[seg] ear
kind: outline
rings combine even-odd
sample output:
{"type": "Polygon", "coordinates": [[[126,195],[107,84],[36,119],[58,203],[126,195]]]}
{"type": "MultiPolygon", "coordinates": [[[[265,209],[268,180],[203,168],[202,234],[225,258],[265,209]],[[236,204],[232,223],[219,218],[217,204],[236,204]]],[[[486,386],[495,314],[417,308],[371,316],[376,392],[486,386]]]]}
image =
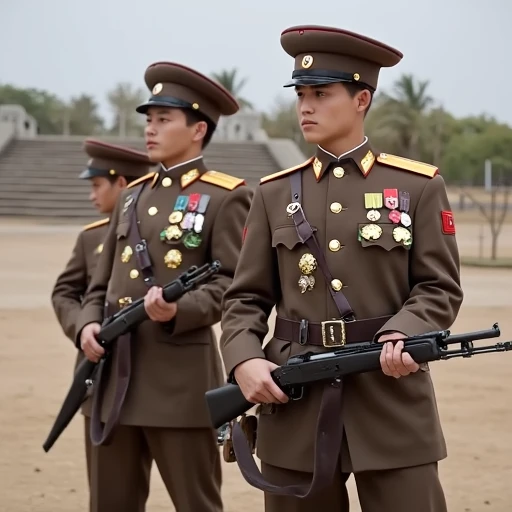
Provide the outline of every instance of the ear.
{"type": "Polygon", "coordinates": [[[125,177],[123,176],[118,176],[117,183],[120,189],[126,188],[127,184],[127,181],[125,177]]]}
{"type": "Polygon", "coordinates": [[[369,90],[365,89],[356,94],[355,100],[356,99],[357,110],[360,112],[365,112],[368,108],[371,102],[372,98],[372,96],[369,90]]]}
{"type": "Polygon", "coordinates": [[[194,125],[193,141],[198,142],[202,140],[206,135],[208,127],[207,123],[204,121],[200,121],[194,125]]]}

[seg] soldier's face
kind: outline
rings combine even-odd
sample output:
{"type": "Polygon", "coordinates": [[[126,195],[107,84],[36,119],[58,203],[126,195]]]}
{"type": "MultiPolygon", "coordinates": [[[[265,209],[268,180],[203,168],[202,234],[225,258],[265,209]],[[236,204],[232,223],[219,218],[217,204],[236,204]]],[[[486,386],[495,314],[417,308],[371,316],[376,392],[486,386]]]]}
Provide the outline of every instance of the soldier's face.
{"type": "Polygon", "coordinates": [[[312,86],[300,86],[296,87],[297,100],[296,105],[297,115],[304,138],[308,142],[325,146],[331,142],[348,136],[357,124],[361,111],[358,96],[352,97],[344,86],[338,82],[330,85],[312,86]]]}
{"type": "Polygon", "coordinates": [[[119,177],[114,183],[104,177],[95,177],[91,179],[91,191],[89,197],[90,200],[98,211],[103,214],[110,214],[114,209],[117,200],[121,191],[126,185],[126,181],[123,177],[119,177]]]}
{"type": "Polygon", "coordinates": [[[187,119],[182,109],[172,108],[151,107],[147,110],[145,136],[147,152],[150,159],[155,162],[160,162],[168,167],[178,162],[188,160],[187,156],[193,147],[197,146],[201,147],[201,141],[204,134],[200,125],[206,125],[206,123],[194,123],[187,126],[187,119]]]}

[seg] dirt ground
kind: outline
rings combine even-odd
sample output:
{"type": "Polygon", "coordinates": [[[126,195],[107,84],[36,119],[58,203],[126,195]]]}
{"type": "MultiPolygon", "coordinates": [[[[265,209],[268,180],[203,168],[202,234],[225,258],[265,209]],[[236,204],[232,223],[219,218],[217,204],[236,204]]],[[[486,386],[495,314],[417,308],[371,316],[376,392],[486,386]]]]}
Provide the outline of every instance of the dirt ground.
{"type": "MultiPolygon", "coordinates": [[[[0,512],[58,512],[87,511],[87,495],[83,446],[83,420],[78,415],[50,453],[45,454],[41,446],[70,383],[75,352],[61,332],[51,309],[49,295],[55,279],[68,258],[79,226],[56,226],[4,220],[0,224],[0,334],[1,338],[0,367],[0,512]]],[[[512,502],[512,445],[510,441],[512,426],[512,408],[508,399],[512,373],[512,353],[483,355],[469,360],[442,361],[431,365],[450,456],[439,465],[451,512],[510,512],[512,502]]],[[[463,268],[462,279],[465,291],[464,304],[453,331],[483,330],[499,320],[503,339],[512,339],[512,311],[509,293],[512,282],[512,271],[503,270],[463,268]]],[[[224,465],[224,494],[226,512],[253,512],[263,510],[262,493],[251,488],[241,477],[236,465],[224,465]]],[[[479,250],[480,223],[460,223],[456,226],[462,255],[477,257],[479,250]]],[[[147,510],[153,512],[174,511],[155,467],[152,474],[152,488],[147,510]]],[[[505,225],[500,244],[500,256],[512,256],[512,225],[505,225]]],[[[355,486],[350,478],[349,487],[354,511],[359,511],[355,486]]],[[[484,230],[484,243],[488,244],[488,233],[484,230]]]]}

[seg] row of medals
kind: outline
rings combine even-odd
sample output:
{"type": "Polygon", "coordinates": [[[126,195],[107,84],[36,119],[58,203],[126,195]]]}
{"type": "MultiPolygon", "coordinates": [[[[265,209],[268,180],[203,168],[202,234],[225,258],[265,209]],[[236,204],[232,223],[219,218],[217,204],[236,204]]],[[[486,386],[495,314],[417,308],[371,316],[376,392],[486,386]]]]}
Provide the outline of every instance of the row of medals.
{"type": "MultiPolygon", "coordinates": [[[[173,212],[168,217],[169,225],[160,234],[160,240],[167,244],[171,244],[183,243],[184,247],[188,249],[194,249],[199,247],[202,242],[202,238],[201,234],[204,222],[204,212],[209,201],[209,196],[197,194],[198,198],[197,201],[190,201],[188,196],[178,196],[173,212]],[[194,211],[202,201],[202,213],[194,211]],[[188,205],[189,211],[185,212],[188,205]]],[[[164,262],[168,268],[176,269],[181,265],[183,258],[181,251],[177,249],[171,249],[164,255],[164,262]]],[[[126,246],[121,255],[121,261],[128,264],[134,252],[130,246],[126,246]]],[[[155,206],[150,209],[150,215],[154,215],[158,212],[155,206]]]]}
{"type": "MultiPolygon", "coordinates": [[[[393,230],[393,238],[398,243],[402,243],[405,247],[409,247],[412,243],[412,235],[409,229],[412,223],[412,221],[408,213],[410,200],[408,192],[400,192],[401,200],[399,205],[398,196],[398,192],[394,188],[386,202],[386,207],[390,210],[388,216],[389,220],[394,224],[402,224],[396,226],[393,230]],[[401,208],[397,209],[400,204],[401,208]]],[[[301,293],[312,290],[314,288],[316,281],[313,274],[318,267],[316,259],[311,253],[305,253],[300,259],[298,265],[301,275],[298,282],[301,293]]],[[[368,211],[366,217],[371,222],[378,222],[381,218],[381,214],[379,210],[383,207],[383,193],[370,193],[365,195],[365,207],[368,211]]],[[[377,224],[366,224],[360,231],[360,236],[366,240],[378,240],[382,234],[382,228],[377,224]]]]}
{"type": "MultiPolygon", "coordinates": [[[[381,218],[381,213],[379,210],[384,206],[389,209],[388,218],[393,224],[397,224],[392,233],[394,241],[402,244],[407,248],[411,246],[412,242],[412,235],[409,229],[412,223],[411,218],[408,213],[410,200],[409,193],[402,191],[400,193],[400,199],[397,189],[384,190],[384,194],[380,193],[369,193],[365,194],[365,207],[368,211],[366,217],[371,222],[378,222],[381,218]]],[[[368,241],[378,240],[382,235],[383,232],[382,227],[377,224],[367,224],[360,229],[360,237],[368,241]]]]}

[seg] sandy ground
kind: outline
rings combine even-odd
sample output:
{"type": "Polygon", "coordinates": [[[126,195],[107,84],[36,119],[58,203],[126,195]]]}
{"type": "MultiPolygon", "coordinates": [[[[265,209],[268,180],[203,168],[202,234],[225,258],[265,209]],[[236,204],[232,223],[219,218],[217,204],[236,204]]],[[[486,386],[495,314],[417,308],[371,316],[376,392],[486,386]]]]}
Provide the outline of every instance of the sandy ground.
{"type": "MultiPolygon", "coordinates": [[[[87,510],[87,492],[84,466],[82,417],[78,415],[49,454],[44,453],[41,446],[70,382],[75,352],[61,332],[50,307],[49,296],[54,280],[66,261],[79,228],[75,226],[46,226],[4,220],[0,224],[0,331],[1,341],[0,364],[0,512],[66,512],[87,510]]],[[[512,353],[487,355],[472,359],[439,362],[431,365],[450,456],[440,466],[450,512],[509,512],[512,508],[512,446],[510,440],[512,425],[512,408],[509,396],[512,362],[512,353]]],[[[465,303],[453,330],[457,332],[484,329],[499,321],[503,339],[512,339],[512,311],[509,293],[512,283],[512,271],[464,268],[462,278],[465,291],[465,303]]],[[[236,464],[224,465],[224,494],[226,512],[242,511],[251,512],[263,510],[262,494],[250,487],[240,476],[236,464]]],[[[480,224],[475,222],[457,225],[461,254],[468,256],[478,256],[480,224]]],[[[152,474],[152,488],[147,510],[153,512],[174,510],[155,467],[152,474]]],[[[512,225],[504,225],[499,255],[512,257],[512,225]]],[[[360,511],[352,478],[349,484],[354,511],[360,511]]],[[[484,244],[488,243],[488,233],[484,231],[484,244]]]]}

